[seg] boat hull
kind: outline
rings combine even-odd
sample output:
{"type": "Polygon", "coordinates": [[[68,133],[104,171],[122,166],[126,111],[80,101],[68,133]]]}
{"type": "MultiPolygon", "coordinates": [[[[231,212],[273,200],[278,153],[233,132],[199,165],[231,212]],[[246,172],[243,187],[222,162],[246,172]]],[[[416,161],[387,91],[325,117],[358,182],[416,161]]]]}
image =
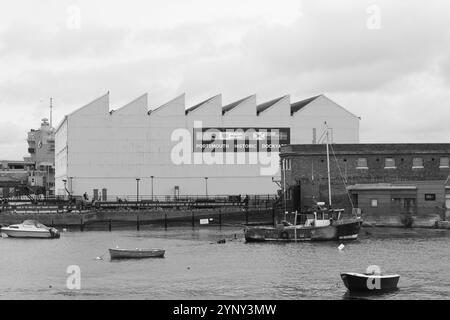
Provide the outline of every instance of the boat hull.
{"type": "Polygon", "coordinates": [[[245,238],[247,242],[276,241],[320,241],[353,240],[357,239],[362,222],[360,219],[355,219],[346,221],[338,222],[328,226],[316,227],[295,227],[293,226],[276,228],[272,227],[259,227],[247,228],[245,232],[245,238]]]}
{"type": "Polygon", "coordinates": [[[55,238],[59,238],[59,233],[45,230],[46,231],[26,230],[17,230],[6,228],[1,228],[1,233],[6,234],[8,237],[13,238],[49,238],[47,239],[55,238]]]}
{"type": "Polygon", "coordinates": [[[131,259],[154,258],[163,258],[165,253],[165,250],[157,249],[138,249],[134,250],[122,249],[109,249],[111,259],[131,259]]]}
{"type": "Polygon", "coordinates": [[[369,292],[376,293],[393,291],[398,289],[399,275],[372,275],[353,273],[341,273],[341,278],[344,284],[349,291],[354,292],[369,292]]]}

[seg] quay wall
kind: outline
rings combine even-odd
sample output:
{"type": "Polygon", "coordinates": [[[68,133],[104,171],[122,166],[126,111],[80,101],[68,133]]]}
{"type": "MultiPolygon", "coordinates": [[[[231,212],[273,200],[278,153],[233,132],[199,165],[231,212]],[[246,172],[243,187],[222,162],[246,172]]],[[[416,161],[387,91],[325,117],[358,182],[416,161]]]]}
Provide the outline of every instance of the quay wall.
{"type": "Polygon", "coordinates": [[[78,213],[24,213],[0,212],[0,224],[5,225],[19,223],[29,219],[38,221],[48,226],[62,227],[79,226],[87,226],[91,224],[106,223],[121,223],[130,225],[145,224],[154,224],[162,226],[182,224],[200,225],[200,219],[212,219],[210,224],[214,225],[239,224],[273,224],[273,213],[271,209],[249,210],[248,211],[236,209],[198,209],[196,210],[133,210],[107,211],[107,210],[78,213]]]}
{"type": "MultiPolygon", "coordinates": [[[[254,225],[261,224],[272,225],[274,220],[279,222],[285,218],[281,210],[274,211],[270,208],[266,209],[246,210],[234,208],[224,209],[168,210],[129,210],[111,211],[105,210],[80,213],[22,213],[0,212],[0,224],[5,225],[19,223],[29,219],[36,220],[48,226],[63,227],[72,227],[83,228],[90,225],[102,225],[107,227],[111,223],[117,226],[132,226],[149,224],[157,226],[200,225],[200,219],[212,219],[209,225],[225,225],[229,224],[254,225]]],[[[443,220],[441,215],[433,213],[408,215],[392,215],[387,213],[382,215],[378,214],[363,214],[363,226],[369,227],[373,226],[380,227],[404,227],[408,226],[414,228],[441,228],[446,229],[450,228],[450,221],[443,220]],[[411,219],[409,226],[405,219],[411,219]]]]}

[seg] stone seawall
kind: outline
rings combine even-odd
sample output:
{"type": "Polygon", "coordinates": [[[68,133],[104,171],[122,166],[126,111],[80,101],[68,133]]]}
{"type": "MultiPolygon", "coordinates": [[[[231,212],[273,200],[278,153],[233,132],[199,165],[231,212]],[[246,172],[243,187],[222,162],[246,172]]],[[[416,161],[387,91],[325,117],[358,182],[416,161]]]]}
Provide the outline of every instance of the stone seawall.
{"type": "MultiPolygon", "coordinates": [[[[241,209],[232,208],[220,210],[212,209],[180,210],[131,210],[109,211],[105,210],[82,213],[16,213],[0,212],[0,224],[5,225],[19,223],[29,219],[36,220],[48,226],[63,227],[73,227],[82,228],[96,225],[107,227],[112,224],[116,226],[136,226],[150,224],[164,227],[180,225],[191,225],[195,226],[200,225],[200,219],[210,219],[209,224],[214,225],[240,224],[245,225],[256,225],[261,224],[272,225],[274,218],[278,221],[283,220],[283,214],[277,214],[273,216],[272,209],[250,210],[247,212],[241,209]]],[[[388,227],[408,227],[408,220],[399,215],[363,215],[363,226],[388,227]]],[[[436,214],[418,215],[412,215],[409,227],[424,228],[435,228],[450,229],[450,221],[443,221],[440,215],[436,214]]]]}
{"type": "Polygon", "coordinates": [[[272,210],[251,210],[245,211],[237,209],[199,209],[195,210],[149,210],[109,211],[105,210],[80,213],[20,213],[4,212],[0,213],[0,224],[6,225],[20,223],[27,219],[36,220],[48,226],[65,226],[69,227],[74,226],[88,226],[92,224],[107,223],[119,223],[131,225],[148,224],[157,224],[163,226],[169,224],[174,225],[178,223],[183,224],[189,223],[193,225],[200,225],[200,219],[210,219],[210,223],[215,225],[231,223],[238,224],[272,224],[273,219],[272,210]]]}

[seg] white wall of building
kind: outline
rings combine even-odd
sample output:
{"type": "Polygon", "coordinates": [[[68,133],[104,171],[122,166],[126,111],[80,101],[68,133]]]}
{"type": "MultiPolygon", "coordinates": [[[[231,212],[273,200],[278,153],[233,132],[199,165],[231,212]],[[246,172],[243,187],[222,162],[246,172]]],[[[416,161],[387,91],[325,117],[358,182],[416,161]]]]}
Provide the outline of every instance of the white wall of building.
{"type": "MultiPolygon", "coordinates": [[[[83,107],[66,116],[56,131],[56,189],[58,194],[63,194],[63,180],[72,181],[68,186],[76,196],[87,192],[91,197],[94,189],[107,188],[109,196],[136,195],[136,178],[140,179],[140,195],[151,195],[151,176],[153,176],[153,195],[174,195],[174,187],[178,185],[181,195],[206,195],[206,176],[209,194],[274,194],[278,188],[271,178],[279,180],[280,170],[269,175],[261,175],[261,168],[269,165],[251,164],[247,159],[260,157],[257,153],[231,152],[216,152],[215,157],[222,157],[227,164],[204,164],[206,155],[199,153],[192,153],[190,164],[175,164],[172,157],[173,150],[180,140],[179,132],[187,132],[192,136],[194,125],[201,123],[203,127],[241,127],[246,128],[287,127],[291,128],[291,144],[312,143],[313,128],[320,134],[326,121],[333,130],[333,141],[337,143],[359,143],[359,119],[354,115],[324,96],[319,97],[291,116],[291,104],[289,96],[285,96],[257,116],[256,96],[249,96],[233,109],[222,114],[222,96],[218,95],[209,99],[194,110],[186,112],[185,95],[181,95],[149,113],[147,94],[143,95],[118,110],[109,110],[109,94],[105,94],[83,107]],[[238,158],[247,160],[244,164],[236,164],[238,158]],[[195,165],[194,157],[204,160],[195,165]]],[[[277,169],[279,154],[275,153],[277,169]]],[[[188,142],[192,152],[192,137],[188,142]]]]}

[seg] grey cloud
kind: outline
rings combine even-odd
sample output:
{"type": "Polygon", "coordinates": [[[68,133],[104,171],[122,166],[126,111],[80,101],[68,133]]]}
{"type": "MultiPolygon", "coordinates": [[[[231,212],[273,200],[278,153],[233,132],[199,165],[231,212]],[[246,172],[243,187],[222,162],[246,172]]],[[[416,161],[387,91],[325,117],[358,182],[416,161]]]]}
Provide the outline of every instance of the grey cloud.
{"type": "Polygon", "coordinates": [[[7,57],[19,55],[27,57],[33,60],[42,60],[63,59],[76,56],[87,55],[91,57],[102,56],[108,56],[112,53],[122,48],[130,30],[122,28],[109,28],[97,26],[85,27],[73,30],[62,27],[54,30],[45,30],[36,25],[31,25],[15,24],[0,33],[0,56],[7,57]]]}

